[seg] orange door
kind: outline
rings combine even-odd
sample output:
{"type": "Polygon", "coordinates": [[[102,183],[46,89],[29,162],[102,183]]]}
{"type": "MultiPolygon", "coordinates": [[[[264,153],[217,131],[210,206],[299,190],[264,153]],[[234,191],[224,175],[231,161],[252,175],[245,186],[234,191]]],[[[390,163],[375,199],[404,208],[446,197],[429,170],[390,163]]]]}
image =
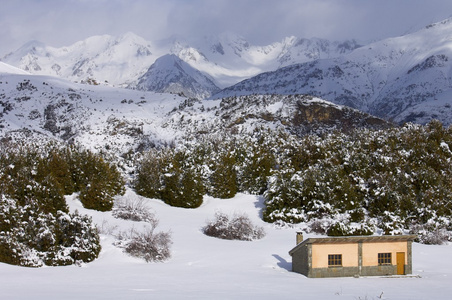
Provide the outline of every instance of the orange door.
{"type": "Polygon", "coordinates": [[[403,252],[397,252],[397,275],[405,275],[405,253],[403,252]]]}

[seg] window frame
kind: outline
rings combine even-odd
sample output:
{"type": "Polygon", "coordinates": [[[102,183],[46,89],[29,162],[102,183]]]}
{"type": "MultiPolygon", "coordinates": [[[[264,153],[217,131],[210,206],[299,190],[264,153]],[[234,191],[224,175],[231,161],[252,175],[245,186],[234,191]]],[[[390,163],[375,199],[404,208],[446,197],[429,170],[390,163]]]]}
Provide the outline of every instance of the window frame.
{"type": "Polygon", "coordinates": [[[390,252],[386,252],[388,253],[378,253],[378,264],[379,266],[392,265],[392,253],[390,252]]]}
{"type": "Polygon", "coordinates": [[[328,267],[342,267],[342,254],[328,254],[328,267]]]}

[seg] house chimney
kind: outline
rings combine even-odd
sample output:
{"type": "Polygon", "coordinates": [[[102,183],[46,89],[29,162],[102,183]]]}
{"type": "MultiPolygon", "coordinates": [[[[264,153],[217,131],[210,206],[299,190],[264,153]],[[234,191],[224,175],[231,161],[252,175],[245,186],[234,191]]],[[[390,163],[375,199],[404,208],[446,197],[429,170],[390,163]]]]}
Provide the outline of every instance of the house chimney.
{"type": "Polygon", "coordinates": [[[303,241],[303,232],[297,232],[296,237],[296,245],[297,245],[303,241]]]}

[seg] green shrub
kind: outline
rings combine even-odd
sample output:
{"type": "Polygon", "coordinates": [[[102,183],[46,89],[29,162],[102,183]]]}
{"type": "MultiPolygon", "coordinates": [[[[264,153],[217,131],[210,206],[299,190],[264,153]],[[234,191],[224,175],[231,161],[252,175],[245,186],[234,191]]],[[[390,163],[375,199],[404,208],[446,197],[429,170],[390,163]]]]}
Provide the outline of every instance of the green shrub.
{"type": "Polygon", "coordinates": [[[29,201],[28,205],[22,206],[15,200],[1,194],[0,203],[0,261],[5,263],[31,267],[38,267],[44,265],[66,265],[83,262],[89,262],[97,258],[101,248],[98,233],[90,217],[81,215],[77,213],[69,214],[58,210],[55,214],[43,212],[38,201],[29,201]]]}

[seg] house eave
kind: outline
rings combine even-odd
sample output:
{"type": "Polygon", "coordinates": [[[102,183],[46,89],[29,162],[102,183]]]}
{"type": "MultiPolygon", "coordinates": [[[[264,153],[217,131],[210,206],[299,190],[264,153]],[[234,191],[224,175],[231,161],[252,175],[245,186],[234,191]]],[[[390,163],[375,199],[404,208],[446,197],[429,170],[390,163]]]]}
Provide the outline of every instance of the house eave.
{"type": "Polygon", "coordinates": [[[309,238],[300,243],[288,252],[292,256],[301,246],[308,244],[336,244],[359,243],[368,243],[385,242],[408,241],[414,241],[417,237],[417,235],[385,235],[381,236],[346,236],[336,237],[314,238],[309,238]]]}

